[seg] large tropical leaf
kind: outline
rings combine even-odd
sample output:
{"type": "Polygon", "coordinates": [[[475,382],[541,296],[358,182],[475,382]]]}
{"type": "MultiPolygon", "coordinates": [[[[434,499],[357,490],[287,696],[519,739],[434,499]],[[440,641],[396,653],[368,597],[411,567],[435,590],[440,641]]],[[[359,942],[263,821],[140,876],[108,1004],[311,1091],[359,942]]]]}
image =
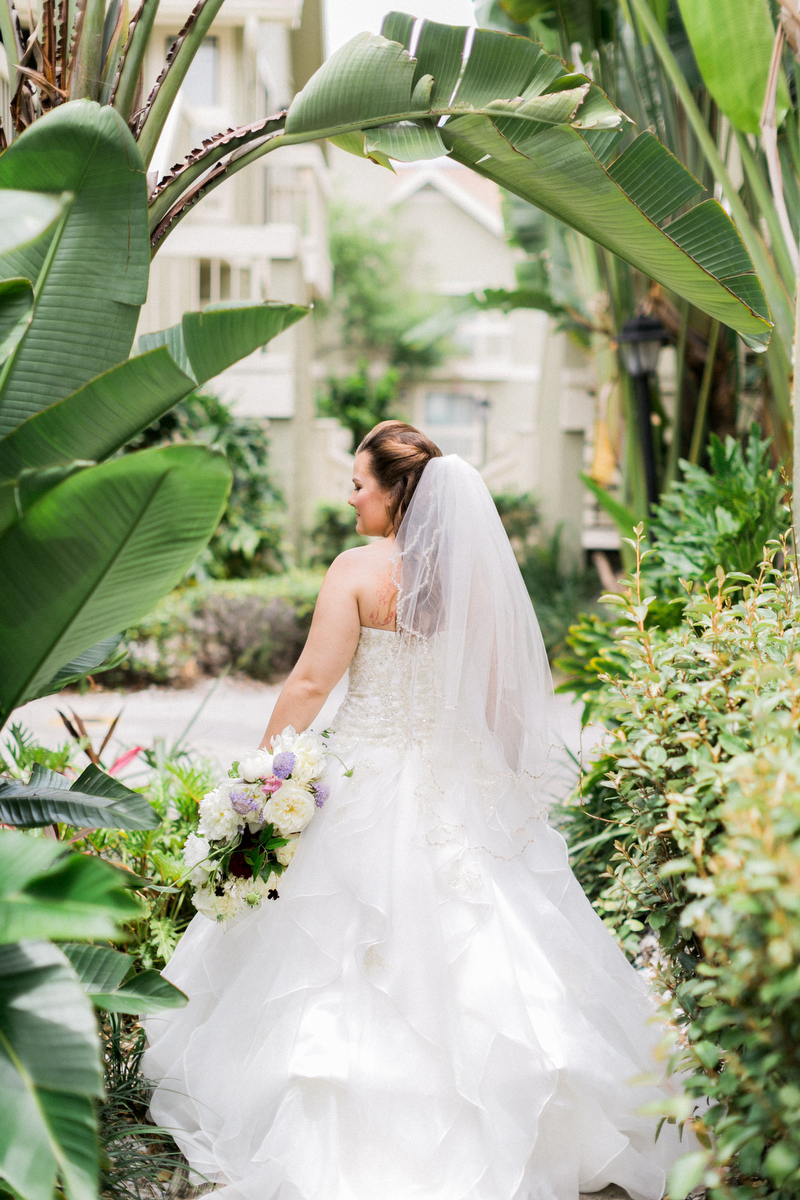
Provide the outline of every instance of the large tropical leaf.
{"type": "Polygon", "coordinates": [[[186,995],[164,978],[158,971],[149,970],[136,974],[134,961],[130,956],[105,946],[68,943],[61,947],[71,962],[83,986],[96,1008],[106,1011],[136,1015],[152,1014],[184,1006],[188,1001],[186,995]]]}
{"type": "Polygon", "coordinates": [[[56,693],[90,675],[102,673],[115,667],[126,658],[127,650],[124,646],[120,649],[123,638],[121,634],[115,634],[101,640],[60,669],[49,681],[41,686],[35,698],[56,693]]]}
{"type": "Polygon", "coordinates": [[[9,830],[0,830],[0,945],[25,940],[93,938],[119,940],[121,924],[141,916],[141,904],[129,886],[133,877],[96,856],[79,854],[54,839],[39,838],[9,830]]]}
{"type": "Polygon", "coordinates": [[[4,255],[13,250],[21,250],[26,244],[36,240],[58,219],[62,212],[64,201],[60,196],[40,194],[29,191],[6,190],[0,193],[0,255],[4,255]]]}
{"type": "Polygon", "coordinates": [[[28,784],[16,780],[0,778],[0,823],[21,827],[33,827],[64,823],[78,827],[132,829],[154,829],[160,822],[156,812],[142,794],[131,789],[93,764],[89,764],[78,779],[71,784],[66,777],[35,763],[28,784]]]}
{"type": "Polygon", "coordinates": [[[66,956],[56,947],[47,943],[27,942],[0,946],[0,1174],[23,1200],[52,1200],[57,1174],[68,1200],[96,1200],[98,1156],[93,1099],[103,1095],[100,1047],[92,1006],[66,956]]]}
{"type": "MultiPolygon", "coordinates": [[[[177,363],[198,384],[204,383],[262,346],[306,315],[311,310],[305,306],[269,301],[258,305],[245,305],[235,302],[207,307],[203,312],[185,313],[179,325],[140,337],[139,344],[142,351],[152,351],[158,347],[167,347],[177,363]]],[[[0,463],[2,463],[2,446],[0,442],[0,463]]]]}
{"type": "Polygon", "coordinates": [[[123,362],[69,395],[30,417],[0,440],[0,479],[14,479],[21,470],[79,459],[102,460],[115,452],[141,430],[165,413],[196,385],[176,364],[164,348],[123,362]]]}
{"type": "Polygon", "coordinates": [[[0,375],[0,434],[9,432],[29,416],[54,403],[128,357],[140,308],[146,296],[149,266],[145,172],[136,145],[123,119],[111,108],[84,101],[61,106],[32,124],[0,157],[0,188],[68,195],[61,221],[29,246],[0,254],[0,279],[23,276],[35,285],[35,302],[29,326],[0,375]]]}
{"type": "MultiPolygon", "coordinates": [[[[402,158],[424,157],[438,138],[450,156],[573,227],[742,334],[752,345],[765,346],[771,329],[769,311],[751,261],[728,215],[713,199],[673,220],[673,215],[703,189],[658,140],[645,133],[614,157],[628,121],[586,77],[569,73],[561,61],[530,40],[488,30],[475,30],[471,48],[466,45],[467,29],[423,22],[413,58],[408,51],[414,18],[393,12],[384,21],[384,36],[358,35],[328,59],[293,101],[286,119],[285,140],[302,141],[323,136],[347,139],[346,148],[353,149],[353,134],[363,135],[356,151],[402,158]]],[[[265,153],[281,140],[276,138],[262,149],[265,153]]]]}
{"type": "Polygon", "coordinates": [[[198,446],[170,446],[116,459],[71,476],[37,500],[19,521],[0,538],[0,572],[4,581],[0,596],[0,659],[4,663],[0,685],[0,716],[35,694],[65,664],[99,640],[123,629],[147,612],[159,598],[179,581],[220,520],[230,486],[230,469],[222,456],[198,446]]]}
{"type": "MultiPolygon", "coordinates": [[[[775,34],[767,0],[678,0],[682,19],[704,81],[715,101],[733,125],[744,132],[757,134],[764,101],[775,34]]],[[[779,124],[789,105],[789,98],[785,78],[781,71],[778,92],[779,124]]]]}

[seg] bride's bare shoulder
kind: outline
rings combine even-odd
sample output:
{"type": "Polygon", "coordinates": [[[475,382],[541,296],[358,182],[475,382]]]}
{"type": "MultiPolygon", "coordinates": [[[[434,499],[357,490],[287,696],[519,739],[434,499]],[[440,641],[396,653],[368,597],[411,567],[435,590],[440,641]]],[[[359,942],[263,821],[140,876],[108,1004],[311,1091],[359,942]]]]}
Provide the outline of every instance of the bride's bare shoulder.
{"type": "Polygon", "coordinates": [[[358,605],[361,624],[379,628],[393,628],[395,620],[396,586],[393,579],[391,555],[393,547],[392,540],[383,539],[364,546],[356,547],[343,552],[334,561],[329,574],[334,572],[338,585],[354,594],[358,605]]]}
{"type": "Polygon", "coordinates": [[[340,572],[351,572],[355,573],[372,572],[382,573],[389,560],[391,548],[383,538],[368,544],[351,548],[339,554],[332,565],[340,572]]]}

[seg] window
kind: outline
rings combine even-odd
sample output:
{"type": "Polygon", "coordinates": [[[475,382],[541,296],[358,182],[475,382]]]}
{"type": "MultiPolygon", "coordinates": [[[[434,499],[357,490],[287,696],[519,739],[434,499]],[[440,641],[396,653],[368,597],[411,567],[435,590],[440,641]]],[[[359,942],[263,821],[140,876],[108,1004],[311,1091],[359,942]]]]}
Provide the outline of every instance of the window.
{"type": "Polygon", "coordinates": [[[488,402],[478,397],[458,392],[431,392],[426,393],[424,401],[424,423],[428,432],[444,454],[455,453],[476,466],[483,465],[486,459],[486,417],[488,410],[488,402]]]}
{"type": "MultiPolygon", "coordinates": [[[[210,107],[218,104],[218,48],[217,37],[204,38],[184,79],[181,89],[185,102],[194,107],[210,107]]],[[[169,39],[167,45],[169,49],[175,39],[169,39]]]]}
{"type": "Polygon", "coordinates": [[[198,297],[200,306],[227,300],[249,300],[251,293],[251,267],[235,265],[220,259],[200,259],[198,266],[198,297]]]}
{"type": "Polygon", "coordinates": [[[425,398],[425,424],[436,425],[467,426],[472,425],[476,418],[475,405],[473,398],[459,393],[429,392],[425,398]]]}

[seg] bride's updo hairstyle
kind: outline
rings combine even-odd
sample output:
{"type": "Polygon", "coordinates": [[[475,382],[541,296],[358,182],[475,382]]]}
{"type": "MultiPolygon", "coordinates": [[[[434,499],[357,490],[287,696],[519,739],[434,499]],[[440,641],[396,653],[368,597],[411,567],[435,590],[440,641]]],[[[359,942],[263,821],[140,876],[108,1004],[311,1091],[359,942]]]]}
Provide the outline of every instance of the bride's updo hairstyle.
{"type": "Polygon", "coordinates": [[[389,493],[387,508],[396,533],[399,527],[426,465],[433,458],[442,457],[441,451],[430,438],[412,426],[398,420],[387,420],[374,427],[357,448],[356,454],[364,452],[369,453],[371,470],[380,487],[389,493]]]}

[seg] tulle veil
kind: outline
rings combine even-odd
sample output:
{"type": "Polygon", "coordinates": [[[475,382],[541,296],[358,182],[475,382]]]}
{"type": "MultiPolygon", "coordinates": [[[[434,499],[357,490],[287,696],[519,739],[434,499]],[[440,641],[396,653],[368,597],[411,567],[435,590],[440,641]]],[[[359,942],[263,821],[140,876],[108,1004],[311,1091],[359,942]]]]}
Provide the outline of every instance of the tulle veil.
{"type": "Polygon", "coordinates": [[[413,727],[416,704],[409,705],[409,729],[437,782],[440,798],[435,806],[439,837],[486,846],[486,831],[493,829],[506,857],[520,852],[532,836],[532,822],[542,816],[563,786],[566,758],[546,650],[529,595],[492,497],[478,471],[455,454],[429,460],[398,530],[393,557],[393,572],[398,591],[397,626],[404,671],[410,668],[422,687],[434,686],[437,715],[422,737],[413,727]],[[479,784],[486,799],[478,822],[486,828],[466,831],[457,779],[466,775],[479,784]]]}

